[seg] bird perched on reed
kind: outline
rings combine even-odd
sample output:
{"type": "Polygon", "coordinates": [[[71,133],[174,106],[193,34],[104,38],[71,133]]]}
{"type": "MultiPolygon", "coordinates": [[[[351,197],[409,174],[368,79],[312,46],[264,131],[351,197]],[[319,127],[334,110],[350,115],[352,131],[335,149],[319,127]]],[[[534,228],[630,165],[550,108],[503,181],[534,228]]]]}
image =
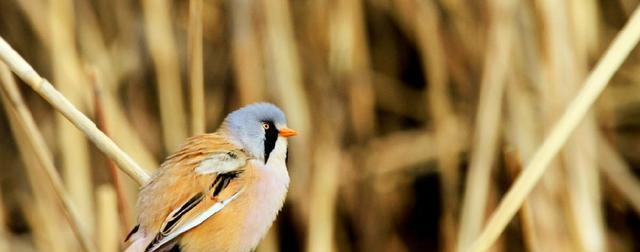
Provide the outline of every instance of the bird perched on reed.
{"type": "Polygon", "coordinates": [[[219,251],[250,251],[254,249],[270,227],[283,204],[288,187],[289,179],[286,165],[287,147],[287,138],[296,135],[296,131],[287,128],[285,115],[280,109],[270,103],[256,103],[237,110],[229,114],[216,132],[192,137],[176,152],[169,156],[149,182],[141,189],[137,205],[139,214],[138,223],[125,240],[128,244],[127,252],[183,251],[190,252],[219,251]]]}

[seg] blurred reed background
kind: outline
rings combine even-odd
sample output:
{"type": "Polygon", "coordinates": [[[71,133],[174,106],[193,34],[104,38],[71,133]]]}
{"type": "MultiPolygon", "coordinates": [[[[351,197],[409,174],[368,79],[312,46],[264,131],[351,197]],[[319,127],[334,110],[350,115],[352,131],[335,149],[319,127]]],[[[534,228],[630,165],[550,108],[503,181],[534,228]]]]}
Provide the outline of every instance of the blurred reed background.
{"type": "MultiPolygon", "coordinates": [[[[292,181],[286,207],[257,251],[455,251],[468,246],[478,235],[497,204],[577,92],[586,77],[639,2],[635,0],[529,0],[525,1],[401,0],[333,0],[329,1],[245,0],[133,1],[121,0],[1,0],[0,5],[0,35],[36,69],[150,173],[189,135],[214,131],[228,112],[255,101],[270,101],[284,108],[291,126],[301,134],[290,142],[289,167],[292,181]]],[[[1,64],[2,108],[0,112],[0,251],[119,251],[122,239],[135,221],[134,205],[138,186],[89,142],[85,136],[1,64]]],[[[579,126],[490,251],[640,251],[640,183],[637,176],[640,163],[640,52],[634,49],[589,114],[579,126]]]]}

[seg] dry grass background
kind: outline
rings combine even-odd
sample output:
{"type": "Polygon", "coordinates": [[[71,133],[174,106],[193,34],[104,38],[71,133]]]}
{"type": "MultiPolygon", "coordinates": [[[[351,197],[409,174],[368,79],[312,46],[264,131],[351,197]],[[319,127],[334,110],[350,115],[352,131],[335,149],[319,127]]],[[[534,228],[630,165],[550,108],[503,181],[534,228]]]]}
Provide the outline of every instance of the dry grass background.
{"type": "MultiPolygon", "coordinates": [[[[286,206],[258,251],[523,251],[640,251],[640,181],[638,175],[640,151],[640,53],[633,49],[640,33],[636,0],[529,0],[525,1],[401,0],[263,1],[241,0],[138,1],[116,0],[1,0],[0,5],[0,34],[36,71],[29,71],[26,65],[0,63],[0,137],[0,251],[119,251],[123,236],[135,222],[133,209],[139,184],[189,135],[213,131],[228,112],[250,102],[270,101],[283,108],[300,135],[291,141],[289,165],[292,182],[286,206]],[[64,102],[38,74],[47,80],[106,134],[102,134],[64,102]],[[109,136],[122,150],[108,143],[109,136]]],[[[0,60],[10,63],[6,45],[0,44],[0,60]]]]}

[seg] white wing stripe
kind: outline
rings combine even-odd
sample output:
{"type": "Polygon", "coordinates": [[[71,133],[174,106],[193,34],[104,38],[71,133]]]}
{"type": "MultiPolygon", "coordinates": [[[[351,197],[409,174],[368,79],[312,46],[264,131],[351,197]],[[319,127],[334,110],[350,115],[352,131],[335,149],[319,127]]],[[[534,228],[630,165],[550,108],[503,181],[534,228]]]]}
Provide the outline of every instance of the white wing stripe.
{"type": "Polygon", "coordinates": [[[205,175],[208,174],[219,173],[217,174],[226,173],[232,171],[244,166],[246,162],[245,158],[240,158],[237,153],[231,152],[221,152],[212,154],[202,161],[195,170],[195,172],[205,175]]]}
{"type": "Polygon", "coordinates": [[[202,213],[189,220],[162,239],[155,244],[148,252],[154,252],[168,242],[172,240],[180,235],[185,232],[199,225],[219,211],[225,207],[229,203],[233,201],[245,189],[242,189],[233,195],[225,200],[218,202],[214,204],[208,209],[202,213]]]}

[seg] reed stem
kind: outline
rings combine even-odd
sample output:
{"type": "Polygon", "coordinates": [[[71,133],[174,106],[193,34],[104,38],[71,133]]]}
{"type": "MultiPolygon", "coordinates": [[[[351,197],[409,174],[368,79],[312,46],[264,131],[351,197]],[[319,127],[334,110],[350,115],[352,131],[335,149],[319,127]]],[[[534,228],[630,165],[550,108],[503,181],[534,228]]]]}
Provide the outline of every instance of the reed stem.
{"type": "Polygon", "coordinates": [[[52,86],[50,82],[40,76],[1,36],[0,38],[0,59],[5,62],[14,73],[15,73],[28,85],[68,119],[86,135],[96,146],[99,149],[118,164],[118,166],[140,185],[144,184],[151,178],[148,174],[110,139],[101,131],[96,126],[93,122],[77,109],[59,92],[52,86]]]}
{"type": "Polygon", "coordinates": [[[20,134],[25,140],[34,155],[33,156],[37,161],[51,184],[58,201],[73,232],[82,247],[83,251],[96,251],[95,246],[89,238],[88,233],[76,207],[70,196],[65,190],[62,181],[54,165],[53,160],[49,153],[44,139],[36,125],[30,112],[25,105],[17,86],[9,70],[5,64],[0,63],[0,70],[2,102],[10,116],[10,120],[15,122],[15,125],[20,127],[13,132],[22,130],[24,134],[20,134]]]}
{"type": "Polygon", "coordinates": [[[615,72],[621,65],[638,42],[640,38],[640,8],[637,7],[629,20],[613,41],[611,45],[586,79],[582,88],[568,106],[565,112],[555,125],[550,133],[506,194],[491,217],[483,230],[466,251],[487,251],[501,233],[520,207],[528,195],[544,173],[549,163],[567,141],[573,130],[577,127],[606,86],[615,72]]]}

